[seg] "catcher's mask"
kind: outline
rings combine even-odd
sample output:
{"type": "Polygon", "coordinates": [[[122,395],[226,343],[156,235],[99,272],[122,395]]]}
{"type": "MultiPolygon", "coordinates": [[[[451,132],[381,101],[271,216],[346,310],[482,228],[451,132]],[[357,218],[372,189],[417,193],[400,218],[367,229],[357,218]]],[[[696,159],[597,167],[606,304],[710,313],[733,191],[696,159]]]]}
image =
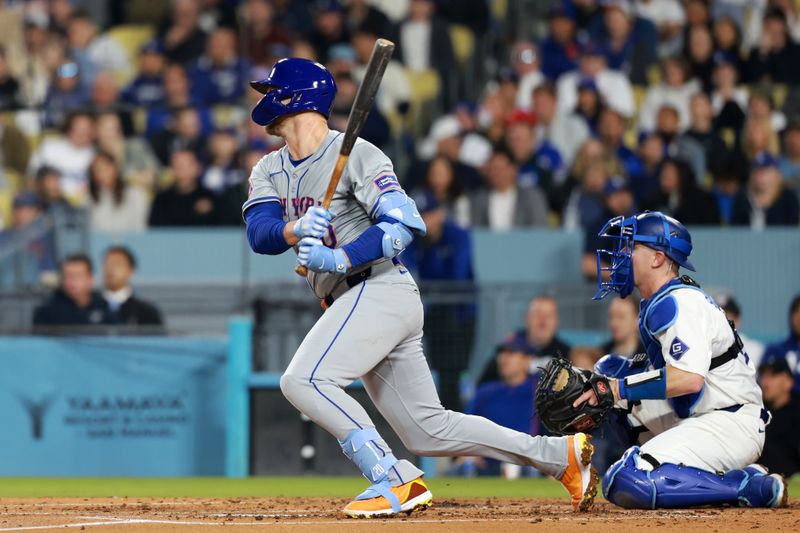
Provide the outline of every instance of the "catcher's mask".
{"type": "Polygon", "coordinates": [[[661,251],[683,268],[694,271],[694,267],[688,258],[692,250],[691,236],[687,229],[678,221],[659,212],[647,212],[629,217],[618,216],[609,220],[597,235],[613,240],[610,249],[600,249],[596,250],[598,280],[599,288],[593,299],[600,300],[614,291],[624,298],[632,292],[634,285],[634,276],[631,258],[636,241],[653,249],[661,251]],[[608,280],[603,279],[604,271],[609,273],[608,280]]]}

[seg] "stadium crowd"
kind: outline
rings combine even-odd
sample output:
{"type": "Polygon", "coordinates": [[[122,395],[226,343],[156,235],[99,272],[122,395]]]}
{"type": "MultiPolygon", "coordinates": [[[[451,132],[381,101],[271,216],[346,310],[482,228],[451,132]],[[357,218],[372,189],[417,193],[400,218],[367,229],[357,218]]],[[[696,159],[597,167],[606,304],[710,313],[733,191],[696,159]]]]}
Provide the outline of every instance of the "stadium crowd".
{"type": "MultiPolygon", "coordinates": [[[[277,59],[287,56],[313,58],[329,67],[339,87],[329,124],[343,130],[375,39],[386,36],[399,44],[362,135],[394,157],[400,182],[416,198],[430,234],[402,256],[423,279],[472,280],[469,228],[559,227],[585,233],[584,274],[595,276],[596,233],[608,217],[657,208],[689,225],[764,227],[800,225],[800,6],[789,0],[562,0],[505,3],[486,0],[174,0],[170,2],[118,2],[54,0],[6,0],[0,2],[0,204],[5,233],[23,230],[47,213],[86,217],[92,230],[121,233],[153,227],[239,225],[249,170],[263,155],[281,146],[249,120],[249,111],[260,96],[246,82],[263,77],[277,59]],[[495,34],[498,19],[531,12],[544,17],[509,25],[502,38],[495,34]]],[[[601,347],[571,347],[558,337],[558,304],[551,296],[533,299],[523,328],[501,343],[468,410],[521,430],[539,431],[531,401],[536,369],[547,357],[571,357],[577,366],[591,366],[600,354],[641,352],[631,300],[614,300],[609,309],[609,341],[601,347]]],[[[145,303],[124,307],[132,298],[128,281],[136,262],[126,249],[111,249],[106,257],[105,293],[93,291],[92,261],[78,255],[62,263],[62,287],[36,311],[36,324],[62,324],[64,315],[85,323],[162,323],[157,311],[145,303]]],[[[793,374],[800,351],[800,299],[794,299],[788,338],[761,351],[754,343],[747,350],[759,370],[765,399],[773,410],[764,462],[787,475],[800,470],[800,439],[796,424],[800,376],[793,374]]],[[[41,271],[55,270],[56,264],[45,243],[39,247],[41,271]]],[[[722,305],[734,321],[741,314],[733,299],[722,305]]],[[[470,309],[462,309],[452,320],[471,321],[470,309]]]]}

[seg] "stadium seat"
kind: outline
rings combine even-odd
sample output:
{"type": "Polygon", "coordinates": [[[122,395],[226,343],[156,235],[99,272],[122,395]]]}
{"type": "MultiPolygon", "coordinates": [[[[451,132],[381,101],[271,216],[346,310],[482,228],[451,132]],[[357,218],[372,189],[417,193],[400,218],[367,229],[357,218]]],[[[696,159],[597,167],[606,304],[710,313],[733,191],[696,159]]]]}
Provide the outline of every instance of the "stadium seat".
{"type": "Polygon", "coordinates": [[[0,189],[0,217],[2,217],[2,227],[6,228],[10,226],[11,222],[11,215],[14,191],[10,188],[0,189]]]}
{"type": "Polygon", "coordinates": [[[470,29],[465,26],[457,24],[451,24],[449,30],[455,57],[459,65],[463,65],[472,57],[475,46],[475,40],[474,35],[470,29]]]}
{"type": "Polygon", "coordinates": [[[440,89],[440,82],[438,73],[432,69],[420,72],[406,69],[405,73],[411,89],[411,108],[407,118],[407,125],[412,131],[420,135],[424,133],[424,128],[427,123],[426,116],[428,109],[438,96],[440,89]]]}
{"type": "Polygon", "coordinates": [[[155,33],[153,28],[149,25],[133,24],[127,24],[125,25],[115,26],[108,30],[108,35],[118,43],[125,51],[130,61],[131,67],[125,75],[121,75],[116,81],[122,85],[131,79],[136,62],[139,50],[144,44],[153,38],[155,33]]]}

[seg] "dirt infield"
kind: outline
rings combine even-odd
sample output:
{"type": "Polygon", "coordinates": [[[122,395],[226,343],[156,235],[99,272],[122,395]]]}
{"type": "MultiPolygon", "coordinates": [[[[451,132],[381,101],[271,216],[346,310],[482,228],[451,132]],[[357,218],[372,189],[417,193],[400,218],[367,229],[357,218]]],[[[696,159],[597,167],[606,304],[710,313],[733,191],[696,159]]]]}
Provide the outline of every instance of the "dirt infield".
{"type": "Polygon", "coordinates": [[[107,498],[99,499],[0,499],[0,531],[34,531],[73,528],[80,530],[124,532],[201,531],[233,527],[236,531],[293,532],[369,532],[420,531],[465,533],[491,531],[504,532],[533,531],[574,532],[577,527],[582,531],[620,532],[656,528],[660,531],[688,533],[695,532],[770,531],[795,531],[800,529],[800,503],[793,501],[788,509],[760,510],[730,508],[670,511],[625,511],[600,501],[590,513],[572,514],[565,500],[533,500],[511,499],[465,500],[446,499],[434,501],[434,507],[424,512],[387,520],[356,520],[344,518],[337,512],[347,501],[341,500],[286,498],[210,499],[107,498]]]}

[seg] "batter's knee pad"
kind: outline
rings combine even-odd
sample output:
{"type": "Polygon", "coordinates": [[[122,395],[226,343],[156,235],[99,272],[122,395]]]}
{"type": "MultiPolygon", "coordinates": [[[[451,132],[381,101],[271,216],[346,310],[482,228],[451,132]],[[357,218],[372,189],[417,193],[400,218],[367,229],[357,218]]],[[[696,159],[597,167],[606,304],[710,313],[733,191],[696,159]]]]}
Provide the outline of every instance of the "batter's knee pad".
{"type": "Polygon", "coordinates": [[[779,477],[766,476],[763,472],[753,468],[735,470],[720,474],[696,468],[668,463],[654,465],[642,459],[637,446],[628,449],[622,457],[608,469],[603,480],[603,493],[606,499],[622,507],[644,509],[693,507],[699,505],[734,504],[758,507],[771,507],[779,505],[784,493],[779,477]]]}
{"type": "Polygon", "coordinates": [[[401,512],[399,499],[390,491],[389,474],[390,470],[398,461],[392,453],[383,451],[374,441],[383,440],[375,428],[364,428],[351,431],[344,440],[339,441],[345,455],[356,464],[366,479],[372,482],[371,486],[355,499],[368,499],[383,496],[389,501],[395,512],[401,512]]]}

